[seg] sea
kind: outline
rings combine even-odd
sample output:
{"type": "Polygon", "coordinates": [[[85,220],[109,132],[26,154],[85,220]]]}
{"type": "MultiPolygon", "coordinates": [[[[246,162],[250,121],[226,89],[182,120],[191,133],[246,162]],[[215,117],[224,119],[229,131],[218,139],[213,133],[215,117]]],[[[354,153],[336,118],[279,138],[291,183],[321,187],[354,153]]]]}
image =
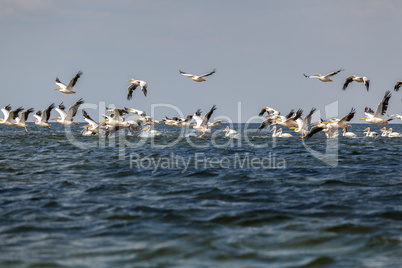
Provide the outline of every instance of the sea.
{"type": "MultiPolygon", "coordinates": [[[[273,138],[268,129],[258,132],[258,124],[234,124],[229,126],[239,133],[233,137],[224,137],[226,124],[215,128],[201,138],[193,129],[161,125],[152,127],[150,131],[118,132],[110,137],[93,137],[81,136],[79,126],[66,127],[55,123],[50,130],[30,123],[27,133],[20,129],[0,125],[0,267],[270,267],[402,267],[402,138],[366,137],[361,131],[367,127],[379,133],[380,126],[354,123],[348,130],[357,134],[355,138],[343,137],[340,131],[338,137],[327,139],[322,132],[307,140],[290,130],[283,131],[292,134],[292,138],[273,138]]],[[[387,125],[402,134],[402,123],[387,125]]]]}

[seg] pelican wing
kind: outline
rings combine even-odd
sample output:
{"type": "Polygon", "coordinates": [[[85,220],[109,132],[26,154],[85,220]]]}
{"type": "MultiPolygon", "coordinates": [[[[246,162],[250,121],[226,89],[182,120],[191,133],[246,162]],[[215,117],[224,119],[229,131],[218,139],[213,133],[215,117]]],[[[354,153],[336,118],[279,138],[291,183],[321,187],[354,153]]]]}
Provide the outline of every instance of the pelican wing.
{"type": "Polygon", "coordinates": [[[134,91],[138,86],[136,84],[132,84],[128,87],[128,91],[127,100],[131,100],[132,99],[132,95],[134,91]]]}
{"type": "Polygon", "coordinates": [[[198,109],[193,116],[193,118],[196,122],[197,125],[195,126],[197,127],[201,126],[203,121],[203,118],[201,118],[201,111],[202,110],[198,109]]]}
{"type": "Polygon", "coordinates": [[[267,118],[269,119],[264,120],[261,124],[257,130],[257,131],[261,131],[261,130],[269,125],[273,122],[273,119],[271,118],[267,118]]]}
{"type": "Polygon", "coordinates": [[[303,113],[303,110],[302,109],[298,109],[296,113],[292,119],[295,120],[299,119],[303,113]]]}
{"type": "Polygon", "coordinates": [[[306,139],[307,139],[311,138],[313,135],[323,130],[325,128],[320,126],[319,126],[316,126],[312,127],[308,133],[307,132],[306,139]]]}
{"type": "Polygon", "coordinates": [[[8,117],[11,110],[11,106],[9,105],[5,106],[5,107],[1,109],[4,115],[4,119],[6,119],[8,117]]]}
{"type": "Polygon", "coordinates": [[[304,124],[303,127],[306,128],[311,124],[311,118],[312,116],[316,110],[315,108],[312,108],[308,115],[304,118],[303,123],[304,124]]]}
{"type": "Polygon", "coordinates": [[[386,91],[384,96],[383,98],[378,105],[374,117],[380,118],[381,116],[385,114],[388,107],[388,105],[391,95],[390,91],[386,91]]]}
{"type": "Polygon", "coordinates": [[[191,78],[195,77],[195,75],[184,72],[180,70],[179,69],[179,73],[183,75],[191,78]]]}
{"type": "Polygon", "coordinates": [[[63,105],[63,101],[59,106],[54,109],[59,113],[59,114],[63,121],[64,119],[65,121],[65,119],[67,115],[67,113],[65,111],[65,106],[63,105]]]}
{"type": "Polygon", "coordinates": [[[70,106],[65,119],[71,121],[73,120],[73,118],[76,114],[80,105],[84,103],[84,102],[81,97],[81,99],[77,101],[77,102],[70,106]]]}
{"type": "Polygon", "coordinates": [[[216,71],[216,69],[213,69],[213,71],[202,75],[199,77],[204,77],[209,76],[215,73],[216,71]]]}
{"type": "Polygon", "coordinates": [[[85,110],[82,110],[84,120],[93,127],[96,128],[98,125],[98,123],[91,118],[87,113],[85,110]]]}
{"type": "Polygon", "coordinates": [[[288,113],[290,114],[285,115],[285,118],[288,119],[293,116],[294,112],[294,109],[293,109],[288,113]]]}
{"type": "Polygon", "coordinates": [[[64,89],[68,87],[63,83],[60,81],[58,77],[56,77],[55,82],[58,87],[59,85],[59,88],[64,88],[64,89]]]}
{"type": "Polygon", "coordinates": [[[350,76],[346,78],[342,89],[345,90],[346,90],[346,89],[350,82],[351,83],[353,80],[353,76],[350,76]]]}
{"type": "Polygon", "coordinates": [[[399,89],[402,85],[402,81],[397,81],[397,82],[394,87],[394,90],[396,91],[400,90],[399,89]]]}
{"type": "Polygon", "coordinates": [[[48,122],[49,118],[50,118],[51,110],[55,107],[53,102],[52,104],[43,111],[41,121],[46,122],[48,122]]]}
{"type": "Polygon", "coordinates": [[[25,123],[30,113],[34,112],[34,108],[29,108],[31,109],[28,109],[24,111],[21,113],[20,122],[24,123],[24,121],[25,123]]]}
{"type": "Polygon", "coordinates": [[[214,106],[213,104],[213,106],[209,112],[205,114],[204,118],[201,125],[204,126],[207,124],[214,111],[217,109],[215,104],[214,106]]]}
{"type": "Polygon", "coordinates": [[[327,74],[327,75],[324,76],[326,77],[330,77],[337,74],[345,69],[340,68],[342,69],[340,69],[337,71],[332,72],[327,74]]]}
{"type": "Polygon", "coordinates": [[[143,81],[140,81],[140,86],[142,91],[145,97],[146,95],[147,97],[147,89],[148,85],[147,82],[143,81]]]}
{"type": "Polygon", "coordinates": [[[74,87],[77,81],[83,73],[82,71],[79,71],[70,81],[67,87],[67,88],[71,88],[70,89],[74,87]]]}
{"type": "Polygon", "coordinates": [[[370,80],[365,77],[363,77],[364,84],[368,93],[369,90],[370,80]]]}
{"type": "Polygon", "coordinates": [[[347,122],[351,120],[354,116],[355,112],[356,112],[354,108],[352,108],[350,112],[339,120],[339,122],[347,122]]]}

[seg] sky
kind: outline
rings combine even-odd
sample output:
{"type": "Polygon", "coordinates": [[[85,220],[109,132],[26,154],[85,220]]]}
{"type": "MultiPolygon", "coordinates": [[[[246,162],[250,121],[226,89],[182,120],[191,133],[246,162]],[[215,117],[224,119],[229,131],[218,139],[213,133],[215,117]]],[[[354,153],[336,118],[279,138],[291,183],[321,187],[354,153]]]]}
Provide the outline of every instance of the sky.
{"type": "MultiPolygon", "coordinates": [[[[353,122],[364,115],[364,106],[375,108],[388,89],[392,94],[387,114],[402,113],[402,91],[393,91],[394,84],[402,78],[402,1],[390,0],[286,1],[252,0],[246,1],[218,0],[149,0],[145,1],[117,0],[112,1],[100,0],[0,0],[1,64],[0,107],[11,104],[13,108],[19,107],[43,109],[53,102],[57,105],[63,102],[66,108],[83,97],[87,112],[95,118],[102,112],[97,107],[111,106],[136,108],[153,114],[157,120],[167,116],[193,114],[199,107],[205,114],[214,104],[218,107],[212,118],[225,118],[234,122],[262,122],[257,116],[261,108],[268,106],[287,114],[291,109],[303,108],[306,115],[313,106],[320,111],[314,119],[346,115],[353,106],[357,112],[353,122]],[[56,77],[66,84],[80,69],[84,72],[75,87],[76,94],[66,95],[54,90],[56,77]],[[148,81],[148,97],[137,88],[130,102],[126,99],[129,78],[148,81]],[[367,76],[371,81],[369,93],[361,83],[352,82],[344,92],[342,88],[346,76],[367,76]],[[323,83],[316,79],[306,79],[303,74],[326,74],[341,68],[345,70],[333,77],[333,82],[323,83]],[[189,73],[200,74],[211,72],[215,67],[216,73],[208,77],[206,82],[197,83],[179,74],[179,69],[189,73]],[[337,107],[329,112],[325,114],[326,107],[337,107]]],[[[80,112],[75,121],[83,122],[80,112]]]]}

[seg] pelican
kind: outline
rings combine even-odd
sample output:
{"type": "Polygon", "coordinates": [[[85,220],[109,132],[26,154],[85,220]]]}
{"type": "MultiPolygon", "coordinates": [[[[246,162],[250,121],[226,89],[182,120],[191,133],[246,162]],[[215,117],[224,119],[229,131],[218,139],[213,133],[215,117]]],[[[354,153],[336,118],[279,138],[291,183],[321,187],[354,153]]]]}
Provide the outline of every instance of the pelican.
{"type": "Polygon", "coordinates": [[[342,129],[347,127],[351,127],[346,122],[350,121],[354,116],[355,112],[356,112],[354,108],[352,108],[350,112],[346,115],[340,119],[338,119],[336,118],[328,121],[330,125],[337,129],[342,129]]]}
{"type": "Polygon", "coordinates": [[[217,121],[210,123],[212,122],[208,122],[208,126],[211,127],[215,127],[222,126],[220,124],[224,121],[220,120],[217,120],[217,121]]]}
{"type": "Polygon", "coordinates": [[[82,112],[84,120],[89,124],[81,128],[85,128],[83,129],[86,130],[88,135],[82,134],[85,136],[89,136],[99,134],[99,132],[100,124],[99,124],[89,116],[85,110],[82,110],[82,112]],[[90,132],[92,133],[89,133],[90,132]]]}
{"type": "Polygon", "coordinates": [[[15,114],[15,126],[17,127],[24,128],[25,132],[28,132],[26,122],[29,115],[29,114],[33,112],[35,110],[32,108],[26,110],[21,113],[21,117],[18,117],[18,113],[15,114]]]}
{"type": "Polygon", "coordinates": [[[402,137],[402,134],[401,134],[397,132],[392,132],[392,128],[388,128],[390,129],[386,132],[388,137],[402,137]]]}
{"type": "Polygon", "coordinates": [[[370,128],[369,127],[365,129],[364,128],[363,133],[366,134],[366,137],[374,137],[378,135],[376,132],[370,132],[370,128]]]}
{"type": "Polygon", "coordinates": [[[193,118],[196,122],[196,125],[192,127],[203,134],[197,137],[200,138],[206,133],[210,133],[211,131],[207,124],[214,111],[217,109],[215,105],[214,104],[210,111],[205,114],[204,118],[201,118],[201,111],[202,110],[198,109],[193,116],[193,118]]]}
{"type": "Polygon", "coordinates": [[[174,117],[171,119],[175,121],[172,125],[180,127],[184,127],[191,126],[191,121],[193,117],[193,115],[186,115],[188,116],[184,119],[185,118],[174,117]]]}
{"type": "Polygon", "coordinates": [[[371,108],[365,107],[365,113],[366,117],[360,118],[360,120],[365,120],[369,123],[371,123],[379,125],[384,125],[389,123],[387,122],[393,119],[391,119],[385,120],[380,117],[385,114],[388,107],[389,100],[391,96],[391,95],[390,91],[386,91],[384,96],[383,98],[378,105],[375,114],[374,112],[371,108]]]}
{"type": "Polygon", "coordinates": [[[357,136],[355,133],[351,132],[348,131],[347,128],[343,128],[343,135],[344,137],[348,137],[353,138],[357,136]]]}
{"type": "Polygon", "coordinates": [[[67,113],[65,111],[65,107],[62,102],[55,110],[59,113],[60,117],[50,119],[52,120],[56,120],[61,124],[67,126],[77,125],[80,123],[77,123],[73,122],[74,117],[76,114],[80,105],[84,103],[85,102],[81,99],[69,107],[69,109],[67,113]]]}
{"type": "Polygon", "coordinates": [[[396,91],[400,90],[399,89],[402,85],[402,81],[397,81],[397,82],[394,87],[394,90],[396,91]]]}
{"type": "Polygon", "coordinates": [[[136,114],[140,116],[146,116],[146,112],[145,111],[137,110],[139,109],[127,108],[125,107],[124,109],[129,112],[130,112],[134,114],[136,114]]]}
{"type": "Polygon", "coordinates": [[[22,107],[19,108],[15,110],[11,111],[11,109],[12,109],[10,105],[8,105],[1,109],[4,115],[4,119],[0,119],[0,124],[6,125],[9,126],[14,126],[14,122],[13,121],[15,112],[18,111],[18,112],[22,110],[22,107]]]}
{"type": "Polygon", "coordinates": [[[390,116],[393,117],[394,117],[398,119],[402,120],[402,115],[396,114],[390,116]]]}
{"type": "Polygon", "coordinates": [[[277,134],[276,130],[276,126],[273,126],[271,130],[269,131],[272,132],[273,132],[272,137],[279,137],[280,133],[278,132],[277,134]]]}
{"type": "Polygon", "coordinates": [[[128,128],[132,134],[135,130],[139,130],[142,121],[137,119],[136,121],[132,120],[126,121],[124,121],[123,115],[127,115],[128,111],[124,109],[115,108],[113,109],[109,109],[108,113],[111,113],[111,116],[102,115],[106,120],[106,136],[109,136],[121,129],[128,128]]]}
{"type": "Polygon", "coordinates": [[[127,100],[131,100],[132,98],[133,91],[139,86],[140,86],[142,91],[145,97],[146,95],[147,97],[147,91],[148,83],[144,81],[132,79],[130,79],[125,82],[129,82],[132,84],[128,87],[128,91],[127,100]]]}
{"type": "Polygon", "coordinates": [[[274,118],[269,118],[267,119],[262,122],[257,130],[258,132],[262,130],[264,128],[268,126],[274,122],[274,118]]]}
{"type": "Polygon", "coordinates": [[[305,137],[307,133],[307,130],[308,128],[311,123],[311,118],[312,114],[317,110],[314,108],[312,108],[308,115],[302,120],[301,118],[298,118],[296,121],[298,127],[294,130],[295,132],[301,134],[302,136],[300,137],[305,137]]]}
{"type": "Polygon", "coordinates": [[[365,86],[367,91],[369,91],[369,88],[370,80],[366,78],[368,77],[360,77],[353,75],[346,78],[342,89],[345,91],[349,83],[351,83],[353,81],[361,83],[364,83],[365,86]]]}
{"type": "Polygon", "coordinates": [[[46,127],[49,129],[51,129],[48,123],[49,117],[50,119],[51,110],[55,107],[53,102],[49,107],[46,108],[43,112],[39,110],[36,114],[32,115],[38,120],[34,121],[30,121],[41,127],[46,127]]]}
{"type": "Polygon", "coordinates": [[[284,127],[290,128],[295,127],[297,127],[296,120],[300,118],[303,112],[303,110],[302,109],[298,109],[295,115],[287,118],[286,117],[284,118],[277,119],[275,120],[276,124],[278,124],[284,127]]]}
{"type": "Polygon", "coordinates": [[[280,112],[272,108],[268,107],[264,107],[264,109],[263,107],[258,115],[261,116],[266,112],[268,115],[272,116],[276,116],[280,115],[280,112]]]}
{"type": "Polygon", "coordinates": [[[229,126],[228,126],[223,130],[225,133],[225,137],[233,137],[239,134],[238,133],[236,130],[234,130],[229,128],[229,126]]]}
{"type": "Polygon", "coordinates": [[[60,81],[58,77],[56,77],[56,85],[60,86],[54,90],[59,90],[59,92],[67,94],[73,94],[77,93],[73,91],[73,87],[74,87],[77,81],[83,73],[81,72],[83,71],[79,71],[70,81],[68,85],[66,85],[60,81]]]}
{"type": "Polygon", "coordinates": [[[282,133],[282,128],[279,129],[277,135],[278,133],[278,137],[284,138],[293,137],[290,133],[282,133]]]}
{"type": "Polygon", "coordinates": [[[383,137],[385,137],[389,134],[388,133],[386,129],[386,127],[384,127],[380,129],[381,133],[382,138],[383,137]]]}
{"type": "Polygon", "coordinates": [[[194,81],[198,82],[207,81],[203,78],[209,76],[215,73],[216,72],[216,68],[215,70],[214,68],[212,72],[201,75],[200,76],[192,74],[189,74],[180,70],[179,69],[179,73],[190,78],[194,81]]]}
{"type": "Polygon", "coordinates": [[[327,74],[327,75],[324,76],[320,74],[314,75],[309,76],[305,74],[302,74],[307,78],[318,78],[320,81],[325,82],[332,82],[332,80],[330,78],[335,75],[344,70],[344,68],[343,70],[342,68],[337,71],[332,72],[327,74]]]}
{"type": "MultiPolygon", "coordinates": [[[[321,131],[323,131],[325,134],[327,138],[331,138],[339,136],[338,135],[337,128],[330,124],[330,122],[320,122],[316,124],[315,125],[315,126],[310,129],[310,130],[305,137],[308,139],[312,137],[315,134],[321,131]]],[[[351,125],[346,125],[349,126],[351,125]]]]}
{"type": "Polygon", "coordinates": [[[143,132],[139,135],[142,137],[152,137],[161,135],[163,134],[159,131],[151,129],[151,126],[149,125],[147,126],[141,130],[143,132]]]}

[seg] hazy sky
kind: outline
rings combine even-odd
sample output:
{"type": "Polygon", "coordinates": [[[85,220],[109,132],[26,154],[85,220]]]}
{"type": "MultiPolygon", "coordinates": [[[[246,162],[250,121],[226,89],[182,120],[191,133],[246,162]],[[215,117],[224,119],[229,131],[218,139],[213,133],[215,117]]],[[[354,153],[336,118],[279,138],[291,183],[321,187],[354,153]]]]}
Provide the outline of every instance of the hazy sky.
{"type": "MultiPolygon", "coordinates": [[[[357,111],[355,118],[363,117],[365,105],[375,109],[387,89],[393,91],[387,114],[402,113],[402,90],[394,92],[393,87],[397,80],[402,80],[402,0],[292,1],[252,1],[183,0],[137,1],[72,0],[66,1],[38,0],[0,0],[1,64],[0,107],[10,104],[15,107],[42,109],[54,102],[57,106],[62,100],[67,107],[82,97],[88,103],[99,104],[99,102],[141,109],[151,113],[151,104],[169,104],[179,107],[184,114],[192,114],[200,107],[205,114],[215,103],[218,109],[213,116],[227,116],[238,122],[238,102],[241,102],[241,122],[257,115],[262,107],[269,106],[286,113],[291,109],[303,108],[306,114],[313,106],[323,111],[325,106],[338,101],[340,116],[347,114],[353,106],[357,111]],[[75,87],[77,94],[66,95],[54,90],[56,76],[65,83],[80,70],[85,72],[75,87]],[[149,85],[147,98],[137,89],[131,101],[126,101],[128,78],[144,79],[149,85]],[[345,78],[352,74],[368,77],[371,81],[371,88],[368,94],[362,84],[354,82],[343,92],[342,87],[345,78]],[[306,79],[303,74],[326,74],[342,67],[346,70],[333,77],[333,83],[324,83],[314,79],[306,79]],[[210,72],[214,67],[218,71],[200,84],[179,74],[178,70],[199,74],[210,72]]],[[[156,114],[157,118],[176,115],[175,110],[159,109],[156,114]]],[[[96,118],[98,111],[87,111],[96,118]]],[[[83,121],[80,113],[76,121],[83,121]]]]}

